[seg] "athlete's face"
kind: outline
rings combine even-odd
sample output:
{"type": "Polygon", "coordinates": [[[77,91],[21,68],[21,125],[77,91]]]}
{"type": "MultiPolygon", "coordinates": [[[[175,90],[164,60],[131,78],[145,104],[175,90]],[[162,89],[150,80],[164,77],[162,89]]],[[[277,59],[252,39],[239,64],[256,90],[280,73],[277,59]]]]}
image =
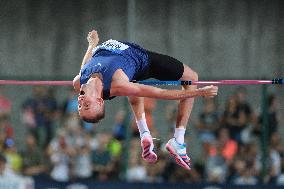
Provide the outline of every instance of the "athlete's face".
{"type": "Polygon", "coordinates": [[[88,83],[82,85],[80,89],[80,93],[78,99],[78,110],[80,117],[86,117],[84,118],[94,117],[102,111],[103,111],[104,102],[102,98],[99,96],[98,95],[95,90],[95,87],[92,82],[88,82],[88,83]]]}

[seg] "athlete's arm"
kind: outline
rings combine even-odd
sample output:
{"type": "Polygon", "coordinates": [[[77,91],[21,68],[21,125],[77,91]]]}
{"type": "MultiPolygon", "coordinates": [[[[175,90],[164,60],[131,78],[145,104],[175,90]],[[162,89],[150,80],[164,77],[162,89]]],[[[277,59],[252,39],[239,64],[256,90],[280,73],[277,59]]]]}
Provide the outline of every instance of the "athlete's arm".
{"type": "Polygon", "coordinates": [[[84,56],[82,61],[81,68],[90,60],[93,54],[92,50],[96,47],[99,42],[99,39],[97,31],[93,30],[92,31],[88,33],[87,39],[89,43],[87,50],[84,56]]]}
{"type": "Polygon", "coordinates": [[[110,93],[111,96],[132,96],[145,97],[149,97],[158,99],[173,100],[179,100],[196,97],[199,96],[208,97],[212,97],[216,96],[218,91],[218,87],[216,86],[208,86],[201,88],[193,90],[171,90],[163,89],[151,86],[135,83],[134,83],[127,81],[117,81],[112,83],[112,85],[110,93]]]}
{"type": "MultiPolygon", "coordinates": [[[[97,31],[93,30],[92,31],[88,33],[87,39],[89,44],[86,52],[84,56],[81,64],[81,68],[90,60],[93,54],[92,50],[96,47],[99,42],[99,39],[97,31]]],[[[78,92],[80,91],[80,75],[77,75],[73,80],[73,86],[75,91],[78,92]]]]}

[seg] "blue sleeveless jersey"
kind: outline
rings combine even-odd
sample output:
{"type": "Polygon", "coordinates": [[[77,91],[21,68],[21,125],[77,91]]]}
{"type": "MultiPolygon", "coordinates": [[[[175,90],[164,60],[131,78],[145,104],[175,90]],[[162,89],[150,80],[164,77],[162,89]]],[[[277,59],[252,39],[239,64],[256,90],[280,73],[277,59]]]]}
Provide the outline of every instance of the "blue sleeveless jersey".
{"type": "Polygon", "coordinates": [[[127,76],[128,76],[129,80],[135,80],[138,76],[143,74],[146,70],[148,66],[148,56],[145,50],[137,45],[132,43],[125,42],[121,42],[114,40],[109,40],[96,47],[93,51],[93,55],[89,62],[83,66],[80,72],[81,76],[80,77],[80,85],[87,83],[92,74],[97,73],[101,73],[103,78],[103,99],[110,100],[110,89],[111,85],[112,77],[114,73],[117,69],[122,69],[127,76]]]}

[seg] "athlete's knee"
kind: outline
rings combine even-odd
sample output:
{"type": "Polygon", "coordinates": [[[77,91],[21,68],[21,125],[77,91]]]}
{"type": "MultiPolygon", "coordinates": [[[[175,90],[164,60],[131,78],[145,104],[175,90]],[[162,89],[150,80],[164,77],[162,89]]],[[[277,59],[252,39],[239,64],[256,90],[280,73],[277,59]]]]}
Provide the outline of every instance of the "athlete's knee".
{"type": "Polygon", "coordinates": [[[198,79],[198,73],[194,71],[192,73],[192,80],[193,80],[197,81],[198,79]]]}
{"type": "Polygon", "coordinates": [[[198,73],[193,70],[187,66],[185,64],[184,71],[182,79],[185,80],[192,80],[197,81],[198,79],[198,73]]]}
{"type": "Polygon", "coordinates": [[[141,100],[143,103],[143,101],[142,97],[136,97],[130,96],[132,97],[128,97],[128,100],[131,105],[135,105],[141,103],[141,100]]]}

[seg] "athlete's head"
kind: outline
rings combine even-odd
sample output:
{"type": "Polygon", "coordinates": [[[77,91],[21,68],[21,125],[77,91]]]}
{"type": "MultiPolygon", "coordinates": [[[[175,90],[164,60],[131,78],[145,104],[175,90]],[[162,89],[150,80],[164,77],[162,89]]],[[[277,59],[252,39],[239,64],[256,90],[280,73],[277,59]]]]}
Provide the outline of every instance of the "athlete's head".
{"type": "Polygon", "coordinates": [[[104,101],[102,98],[102,89],[103,91],[102,81],[97,77],[93,78],[90,78],[88,82],[87,83],[82,85],[80,89],[80,93],[78,99],[78,111],[81,118],[82,119],[87,122],[95,123],[103,119],[105,114],[104,101]]]}

